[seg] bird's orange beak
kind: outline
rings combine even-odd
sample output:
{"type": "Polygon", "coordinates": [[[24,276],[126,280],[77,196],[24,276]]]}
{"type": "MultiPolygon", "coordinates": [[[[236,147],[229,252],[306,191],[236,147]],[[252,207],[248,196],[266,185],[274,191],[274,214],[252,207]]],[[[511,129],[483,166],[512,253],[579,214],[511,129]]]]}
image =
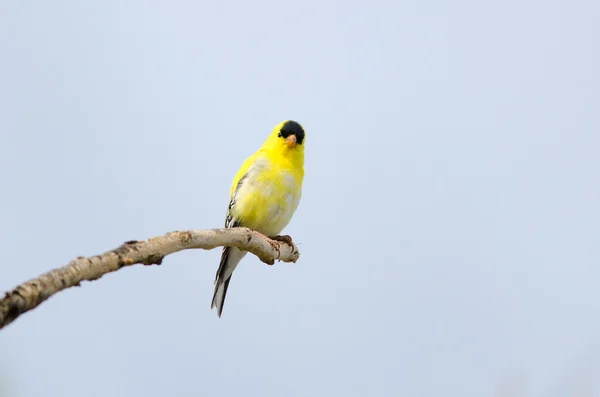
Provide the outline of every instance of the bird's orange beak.
{"type": "Polygon", "coordinates": [[[295,135],[291,135],[286,138],[286,144],[289,148],[293,148],[295,147],[297,143],[297,139],[295,135]]]}

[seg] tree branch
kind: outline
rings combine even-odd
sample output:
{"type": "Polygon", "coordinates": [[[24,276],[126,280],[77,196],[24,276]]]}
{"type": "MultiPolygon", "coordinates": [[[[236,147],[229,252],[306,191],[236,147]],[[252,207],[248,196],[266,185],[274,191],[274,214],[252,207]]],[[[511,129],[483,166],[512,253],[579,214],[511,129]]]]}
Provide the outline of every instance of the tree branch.
{"type": "Polygon", "coordinates": [[[165,256],[180,251],[190,249],[211,249],[222,246],[232,246],[255,254],[263,262],[273,266],[275,260],[287,262],[296,262],[300,253],[290,239],[273,240],[259,233],[246,228],[232,228],[228,229],[195,230],[170,232],[165,235],[151,238],[145,241],[128,241],[116,249],[88,258],[80,257],[59,268],[50,271],[38,277],[23,283],[7,293],[0,301],[0,329],[9,324],[22,314],[33,309],[56,293],[70,287],[79,286],[81,281],[93,281],[106,274],[134,264],[160,265],[165,256]]]}

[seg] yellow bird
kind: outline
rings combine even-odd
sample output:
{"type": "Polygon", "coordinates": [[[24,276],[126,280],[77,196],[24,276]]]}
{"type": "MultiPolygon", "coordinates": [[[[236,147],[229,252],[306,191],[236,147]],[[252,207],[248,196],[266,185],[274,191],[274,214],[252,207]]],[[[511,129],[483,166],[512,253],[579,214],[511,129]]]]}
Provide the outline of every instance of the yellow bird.
{"type": "MultiPolygon", "coordinates": [[[[225,223],[225,228],[246,227],[270,237],[278,236],[290,221],[300,202],[304,172],[304,153],[305,131],[299,123],[291,120],[284,120],[276,126],[258,151],[246,159],[236,174],[231,185],[225,223]]],[[[225,298],[233,272],[246,253],[234,247],[223,247],[220,264],[216,274],[215,286],[211,309],[216,307],[218,316],[221,317],[225,298]]]]}

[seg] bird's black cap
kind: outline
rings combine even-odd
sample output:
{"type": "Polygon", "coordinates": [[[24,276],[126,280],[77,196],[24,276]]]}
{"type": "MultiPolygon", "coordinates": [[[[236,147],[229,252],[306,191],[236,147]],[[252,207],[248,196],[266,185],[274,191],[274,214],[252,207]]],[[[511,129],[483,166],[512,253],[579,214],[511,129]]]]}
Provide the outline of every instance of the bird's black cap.
{"type": "Polygon", "coordinates": [[[305,132],[301,125],[297,122],[292,120],[287,120],[283,125],[280,131],[279,136],[285,138],[291,135],[295,135],[296,137],[297,144],[300,145],[302,144],[305,136],[305,132]]]}

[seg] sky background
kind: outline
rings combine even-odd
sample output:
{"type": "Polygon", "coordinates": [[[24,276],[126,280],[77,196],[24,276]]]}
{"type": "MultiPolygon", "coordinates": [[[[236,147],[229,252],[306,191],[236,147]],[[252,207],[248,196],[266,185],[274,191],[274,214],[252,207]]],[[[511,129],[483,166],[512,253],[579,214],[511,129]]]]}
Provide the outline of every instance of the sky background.
{"type": "Polygon", "coordinates": [[[600,116],[600,7],[596,1],[518,0],[492,1],[458,0],[251,2],[145,1],[65,2],[0,1],[0,242],[0,289],[4,291],[76,257],[101,253],[131,239],[143,239],[175,230],[223,227],[230,181],[243,160],[260,146],[274,125],[287,118],[302,122],[307,132],[303,199],[287,230],[303,254],[297,263],[269,267],[247,255],[231,282],[222,319],[209,309],[220,251],[189,251],[169,256],[160,267],[134,266],[60,293],[0,332],[0,394],[12,397],[65,396],[414,396],[600,396],[600,116]]]}

